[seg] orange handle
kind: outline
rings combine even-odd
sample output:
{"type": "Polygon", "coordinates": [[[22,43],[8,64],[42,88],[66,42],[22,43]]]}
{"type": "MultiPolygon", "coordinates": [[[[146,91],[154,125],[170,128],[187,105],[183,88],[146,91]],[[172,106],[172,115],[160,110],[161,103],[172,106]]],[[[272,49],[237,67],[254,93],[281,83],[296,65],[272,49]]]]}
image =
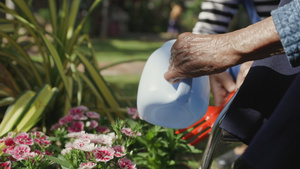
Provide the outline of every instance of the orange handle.
{"type": "Polygon", "coordinates": [[[231,99],[235,93],[236,92],[231,92],[225,100],[219,107],[219,108],[223,109],[225,106],[231,99]]]}

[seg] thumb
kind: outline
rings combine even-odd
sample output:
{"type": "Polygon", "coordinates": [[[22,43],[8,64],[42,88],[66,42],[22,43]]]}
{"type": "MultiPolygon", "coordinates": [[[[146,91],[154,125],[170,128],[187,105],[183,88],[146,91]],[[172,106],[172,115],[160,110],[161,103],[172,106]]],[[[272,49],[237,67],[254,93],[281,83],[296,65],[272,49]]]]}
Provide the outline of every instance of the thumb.
{"type": "Polygon", "coordinates": [[[170,83],[172,84],[177,83],[179,82],[181,78],[179,76],[178,78],[178,73],[177,73],[174,71],[170,70],[168,71],[164,74],[164,78],[170,83]]]}

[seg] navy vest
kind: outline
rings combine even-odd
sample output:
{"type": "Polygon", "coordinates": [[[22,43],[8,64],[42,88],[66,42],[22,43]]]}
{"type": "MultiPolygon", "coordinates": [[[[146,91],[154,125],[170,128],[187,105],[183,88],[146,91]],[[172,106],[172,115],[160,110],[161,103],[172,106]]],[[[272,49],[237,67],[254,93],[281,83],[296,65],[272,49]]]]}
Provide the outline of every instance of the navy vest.
{"type": "MultiPolygon", "coordinates": [[[[297,159],[300,155],[300,70],[300,66],[292,68],[285,55],[277,55],[261,60],[255,61],[252,66],[244,82],[232,103],[221,125],[221,127],[237,137],[249,146],[243,156],[246,163],[257,169],[279,169],[300,168],[297,159]]],[[[279,7],[291,1],[290,0],[281,0],[279,7]]]]}

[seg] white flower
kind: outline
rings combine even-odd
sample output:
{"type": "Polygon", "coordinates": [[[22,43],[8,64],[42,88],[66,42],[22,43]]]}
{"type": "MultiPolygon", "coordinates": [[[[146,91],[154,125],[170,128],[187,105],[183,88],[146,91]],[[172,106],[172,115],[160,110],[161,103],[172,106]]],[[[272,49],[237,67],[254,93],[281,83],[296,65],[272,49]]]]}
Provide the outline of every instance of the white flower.
{"type": "Polygon", "coordinates": [[[68,132],[67,137],[76,138],[80,137],[80,136],[85,134],[85,131],[81,131],[79,132],[75,132],[69,133],[68,132]]]}
{"type": "Polygon", "coordinates": [[[71,142],[67,142],[65,145],[66,148],[73,148],[73,144],[71,142]]]}
{"type": "Polygon", "coordinates": [[[61,152],[62,156],[63,154],[64,156],[72,150],[72,148],[66,148],[62,150],[61,152]]]}
{"type": "Polygon", "coordinates": [[[86,133],[78,137],[81,138],[85,138],[90,140],[90,142],[95,142],[96,141],[98,136],[96,134],[92,134],[86,133]]]}
{"type": "Polygon", "coordinates": [[[81,163],[79,168],[77,169],[91,169],[95,167],[96,167],[97,164],[92,162],[88,162],[86,163],[81,163]]]}
{"type": "Polygon", "coordinates": [[[77,149],[79,149],[85,151],[91,151],[95,149],[96,147],[94,143],[91,143],[89,139],[85,138],[79,138],[81,139],[76,139],[73,143],[73,147],[77,149]]]}
{"type": "Polygon", "coordinates": [[[109,135],[99,134],[101,135],[98,135],[96,144],[97,143],[106,145],[110,145],[108,146],[112,145],[114,137],[113,137],[109,135]]]}
{"type": "Polygon", "coordinates": [[[118,139],[118,138],[114,132],[109,133],[107,135],[113,138],[111,139],[114,140],[118,139]]]}

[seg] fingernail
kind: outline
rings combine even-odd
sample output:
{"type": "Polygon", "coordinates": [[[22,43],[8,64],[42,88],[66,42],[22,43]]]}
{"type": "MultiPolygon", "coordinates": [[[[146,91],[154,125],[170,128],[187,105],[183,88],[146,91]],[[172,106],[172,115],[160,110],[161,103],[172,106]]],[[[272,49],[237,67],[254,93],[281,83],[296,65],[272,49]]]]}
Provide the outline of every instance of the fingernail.
{"type": "Polygon", "coordinates": [[[174,84],[180,82],[181,78],[177,78],[179,77],[168,80],[169,83],[174,84]]]}

